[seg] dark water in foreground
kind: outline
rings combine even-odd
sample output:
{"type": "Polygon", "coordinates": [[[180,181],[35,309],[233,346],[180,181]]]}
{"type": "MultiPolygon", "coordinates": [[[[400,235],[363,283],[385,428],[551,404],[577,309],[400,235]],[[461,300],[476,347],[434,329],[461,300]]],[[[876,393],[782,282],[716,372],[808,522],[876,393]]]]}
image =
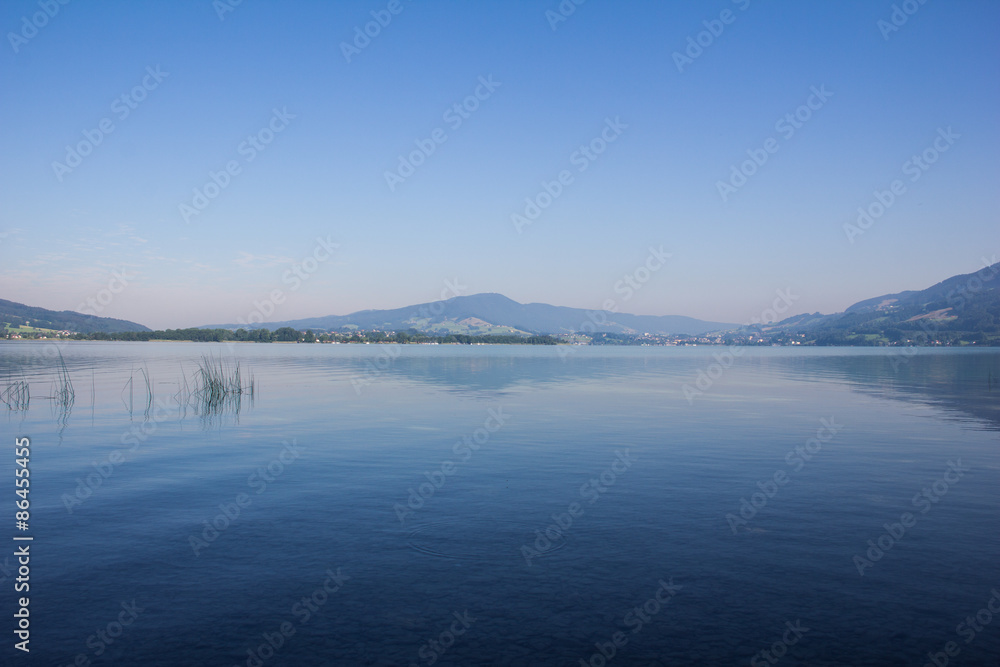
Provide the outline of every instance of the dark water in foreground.
{"type": "Polygon", "coordinates": [[[23,375],[33,395],[27,411],[0,410],[7,454],[0,465],[6,534],[30,534],[30,656],[14,650],[14,548],[3,550],[3,664],[62,665],[466,665],[695,664],[924,665],[933,656],[952,665],[999,664],[1000,629],[1000,352],[962,350],[750,349],[730,363],[722,348],[602,348],[73,343],[61,349],[77,395],[70,410],[50,400],[59,367],[50,344],[0,344],[0,389],[23,375]],[[190,394],[196,362],[203,353],[238,361],[257,379],[254,399],[208,411],[190,394]],[[31,437],[30,531],[14,529],[14,436],[31,437]],[[147,414],[141,367],[148,369],[154,401],[147,414]]]}

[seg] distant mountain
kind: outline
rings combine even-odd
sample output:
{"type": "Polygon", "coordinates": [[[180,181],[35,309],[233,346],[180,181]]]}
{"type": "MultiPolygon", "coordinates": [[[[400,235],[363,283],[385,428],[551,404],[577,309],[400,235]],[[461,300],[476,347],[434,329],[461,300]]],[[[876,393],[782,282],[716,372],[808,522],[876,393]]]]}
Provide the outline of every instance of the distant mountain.
{"type": "MultiPolygon", "coordinates": [[[[487,333],[522,332],[534,334],[555,334],[586,331],[617,333],[696,334],[734,328],[735,324],[704,321],[682,316],[647,316],[555,306],[539,303],[521,304],[497,293],[485,293],[387,310],[365,310],[342,316],[335,315],[281,322],[272,322],[243,328],[275,328],[286,326],[299,330],[310,329],[328,331],[355,328],[399,331],[411,328],[430,333],[487,333]]],[[[239,328],[237,324],[207,325],[199,328],[239,328]]]]}
{"type": "Polygon", "coordinates": [[[149,328],[134,322],[118,319],[93,316],[73,311],[54,311],[42,308],[29,306],[11,301],[0,299],[0,323],[12,326],[28,326],[39,328],[69,331],[83,333],[103,332],[108,333],[116,332],[151,331],[149,328]]]}
{"type": "Polygon", "coordinates": [[[876,297],[859,302],[846,309],[844,313],[860,313],[891,312],[897,309],[911,310],[924,308],[931,305],[955,309],[954,315],[959,315],[959,311],[967,309],[970,303],[986,298],[1000,288],[1000,262],[986,267],[975,273],[956,275],[921,291],[908,291],[876,297]]]}
{"type": "Polygon", "coordinates": [[[814,334],[818,342],[830,344],[843,344],[848,336],[869,337],[876,345],[880,339],[890,342],[912,340],[917,333],[956,342],[992,340],[1000,336],[1000,262],[973,273],[953,276],[926,289],[879,296],[855,303],[842,313],[831,315],[799,315],[782,321],[770,328],[814,334]]]}

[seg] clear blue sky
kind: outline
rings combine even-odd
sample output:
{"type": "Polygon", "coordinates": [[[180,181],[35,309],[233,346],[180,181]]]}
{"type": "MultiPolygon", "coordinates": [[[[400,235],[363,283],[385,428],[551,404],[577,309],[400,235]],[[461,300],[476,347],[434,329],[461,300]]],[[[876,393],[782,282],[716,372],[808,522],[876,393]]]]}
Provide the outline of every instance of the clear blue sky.
{"type": "Polygon", "coordinates": [[[477,2],[401,0],[392,16],[388,2],[273,2],[246,0],[219,16],[221,1],[68,3],[46,18],[38,1],[11,0],[0,7],[1,30],[0,297],[53,309],[75,309],[106,291],[100,313],[163,328],[237,321],[279,289],[273,320],[396,307],[438,299],[455,278],[465,293],[500,292],[516,300],[598,309],[610,297],[622,311],[744,322],[771,304],[780,288],[799,297],[789,313],[838,310],[876,294],[926,287],[950,275],[974,271],[998,249],[1000,123],[1000,3],[927,1],[890,33],[894,2],[617,2],[589,0],[552,28],[558,0],[477,2]],[[850,243],[843,228],[897,178],[906,188],[879,218],[850,243]],[[517,231],[511,218],[565,169],[573,179],[536,220],[517,231]],[[385,174],[438,129],[445,138],[413,173],[390,190],[385,174]],[[645,262],[652,245],[673,255],[629,300],[613,288],[645,262]],[[771,138],[767,161],[723,202],[717,183],[771,138]],[[240,170],[201,212],[185,217],[180,208],[232,160],[240,170]],[[823,86],[831,93],[790,136],[775,124],[823,86]],[[294,263],[317,253],[317,236],[340,246],[304,280],[283,279],[294,263]],[[593,162],[573,153],[600,136],[609,118],[626,126],[593,162]],[[342,45],[373,19],[372,12],[392,20],[347,60],[342,45]],[[458,124],[448,109],[476,92],[480,77],[500,83],[458,124]],[[954,136],[925,172],[904,166],[950,128],[954,136]],[[89,142],[104,119],[114,129],[67,171],[67,147],[89,142]],[[708,28],[718,31],[680,72],[674,57],[708,28]],[[256,155],[245,141],[272,123],[281,130],[256,155]],[[274,108],[295,118],[274,121],[274,108]],[[111,280],[124,267],[126,286],[111,280]]]}

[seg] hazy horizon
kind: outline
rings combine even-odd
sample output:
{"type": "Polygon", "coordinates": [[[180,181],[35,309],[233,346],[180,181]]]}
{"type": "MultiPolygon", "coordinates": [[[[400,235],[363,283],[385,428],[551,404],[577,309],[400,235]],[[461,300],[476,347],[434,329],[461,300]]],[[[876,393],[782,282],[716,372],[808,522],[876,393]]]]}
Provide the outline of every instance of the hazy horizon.
{"type": "Polygon", "coordinates": [[[0,66],[9,93],[0,102],[5,131],[0,238],[2,298],[54,310],[76,310],[112,285],[120,287],[98,313],[161,329],[240,321],[278,289],[283,299],[269,320],[281,321],[424,303],[455,294],[497,292],[519,302],[598,309],[610,298],[621,312],[743,323],[787,289],[799,297],[787,314],[836,312],[875,295],[926,288],[955,274],[973,273],[995,255],[1000,92],[995,84],[1000,53],[994,34],[1000,7],[988,2],[914,4],[898,16],[893,2],[772,6],[752,0],[685,6],[650,3],[411,3],[387,3],[145,3],[62,4],[42,22],[38,2],[8,2],[0,10],[5,39],[0,66]],[[628,296],[614,287],[658,252],[669,256],[628,296]],[[873,214],[858,228],[859,207],[873,214]]]}
{"type": "MultiPolygon", "coordinates": [[[[393,310],[421,304],[447,300],[456,296],[475,296],[483,294],[499,294],[510,299],[509,295],[496,292],[471,292],[463,290],[455,295],[453,287],[466,287],[457,281],[445,281],[445,286],[438,297],[426,301],[367,307],[344,312],[323,312],[311,313],[278,319],[274,317],[265,319],[259,326],[296,320],[321,318],[331,316],[343,316],[367,310],[393,310]]],[[[920,291],[953,276],[946,276],[929,284],[873,294],[848,300],[845,305],[834,311],[815,311],[798,309],[793,305],[775,321],[779,321],[805,313],[820,312],[825,315],[838,313],[859,302],[887,294],[909,291],[920,291]]],[[[745,325],[750,319],[745,320],[697,317],[688,313],[662,312],[635,312],[617,307],[622,298],[610,297],[615,302],[616,312],[637,315],[662,316],[684,316],[707,321],[745,325]]],[[[148,326],[154,329],[197,327],[220,324],[238,324],[247,319],[244,315],[233,321],[214,320],[197,323],[172,324],[168,323],[154,327],[144,322],[125,317],[101,313],[99,317],[112,317],[131,321],[148,326]]],[[[594,306],[511,299],[525,305],[535,303],[555,306],[596,310],[604,310],[603,303],[594,306]]],[[[275,310],[284,312],[283,304],[277,304],[265,296],[252,304],[251,313],[263,313],[259,304],[270,302],[275,304],[275,310]]],[[[963,273],[971,274],[984,267],[993,264],[984,263],[997,258],[983,256],[976,268],[963,273]]],[[[74,308],[56,308],[37,303],[23,303],[23,305],[47,308],[54,311],[75,310],[74,308]]],[[[784,291],[779,288],[779,292],[793,296],[796,302],[800,296],[793,291],[784,291]]],[[[92,310],[88,307],[81,312],[92,310]]],[[[764,309],[769,304],[764,303],[764,309]]]]}

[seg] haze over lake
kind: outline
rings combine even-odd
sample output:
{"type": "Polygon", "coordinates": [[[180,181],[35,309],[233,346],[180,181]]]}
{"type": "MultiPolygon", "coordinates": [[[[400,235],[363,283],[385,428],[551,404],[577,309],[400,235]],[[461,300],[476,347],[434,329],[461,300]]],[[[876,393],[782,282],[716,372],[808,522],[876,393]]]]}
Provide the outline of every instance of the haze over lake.
{"type": "Polygon", "coordinates": [[[746,348],[730,359],[724,347],[596,347],[59,343],[76,395],[72,407],[48,399],[61,367],[54,343],[0,344],[0,377],[28,381],[32,397],[28,409],[4,411],[5,433],[31,437],[32,542],[32,664],[70,665],[81,654],[94,665],[557,664],[745,664],[766,649],[789,665],[922,665],[954,641],[953,665],[988,664],[1000,654],[1000,619],[974,620],[1000,588],[1000,410],[1000,352],[984,350],[746,348]],[[194,372],[204,355],[254,376],[254,397],[208,408],[192,397],[194,372]]]}

